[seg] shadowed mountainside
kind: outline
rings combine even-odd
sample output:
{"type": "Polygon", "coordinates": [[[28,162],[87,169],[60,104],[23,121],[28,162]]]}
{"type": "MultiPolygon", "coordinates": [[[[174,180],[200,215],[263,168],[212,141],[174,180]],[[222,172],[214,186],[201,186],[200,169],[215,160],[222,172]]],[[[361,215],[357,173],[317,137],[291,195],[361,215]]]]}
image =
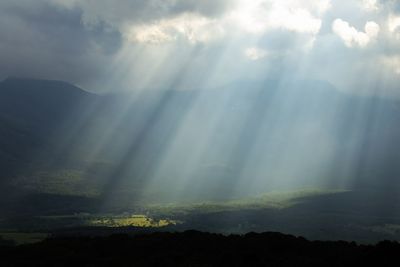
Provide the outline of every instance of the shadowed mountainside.
{"type": "Polygon", "coordinates": [[[101,206],[116,207],[121,210],[141,201],[159,202],[205,200],[221,200],[258,194],[271,190],[316,187],[356,189],[371,189],[396,193],[399,185],[398,181],[400,152],[395,145],[400,142],[400,124],[399,103],[394,100],[347,95],[339,92],[326,82],[300,81],[295,84],[284,84],[269,80],[262,83],[243,82],[213,90],[176,91],[172,90],[152,91],[129,95],[95,95],[64,82],[10,78],[0,83],[0,167],[1,194],[3,214],[11,213],[48,214],[54,212],[90,212],[101,206]]]}

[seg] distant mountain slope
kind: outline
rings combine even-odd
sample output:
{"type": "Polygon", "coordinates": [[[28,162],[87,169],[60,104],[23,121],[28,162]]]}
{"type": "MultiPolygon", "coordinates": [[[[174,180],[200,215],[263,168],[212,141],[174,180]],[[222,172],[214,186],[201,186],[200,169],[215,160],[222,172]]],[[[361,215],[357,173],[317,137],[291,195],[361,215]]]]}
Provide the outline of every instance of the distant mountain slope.
{"type": "Polygon", "coordinates": [[[95,96],[74,86],[65,82],[25,79],[9,78],[0,83],[0,114],[10,119],[14,119],[32,130],[40,132],[49,129],[61,120],[65,119],[73,110],[79,108],[86,101],[95,96]]]}
{"type": "Polygon", "coordinates": [[[362,97],[341,93],[328,83],[319,81],[300,81],[291,85],[277,81],[251,82],[243,81],[212,90],[178,91],[174,90],[146,91],[139,94],[99,95],[87,92],[65,82],[10,78],[0,83],[0,181],[15,189],[38,193],[63,195],[96,196],[118,203],[131,203],[144,198],[170,201],[182,199],[221,199],[258,193],[270,190],[301,187],[380,187],[395,190],[400,184],[396,180],[400,172],[400,151],[398,147],[400,140],[400,106],[398,101],[371,97],[362,97]]]}
{"type": "MultiPolygon", "coordinates": [[[[17,165],[26,163],[32,152],[46,148],[46,144],[53,134],[55,130],[80,112],[86,103],[92,100],[95,96],[72,85],[64,82],[26,79],[9,78],[0,83],[0,164],[12,164],[17,165]]],[[[0,176],[4,176],[4,172],[0,176]]]]}

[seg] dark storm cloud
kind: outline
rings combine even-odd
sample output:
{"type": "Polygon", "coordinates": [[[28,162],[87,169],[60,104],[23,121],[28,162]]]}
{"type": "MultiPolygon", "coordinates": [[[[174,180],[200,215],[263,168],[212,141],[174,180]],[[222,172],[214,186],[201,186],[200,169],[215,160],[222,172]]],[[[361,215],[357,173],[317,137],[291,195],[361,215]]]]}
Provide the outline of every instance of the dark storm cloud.
{"type": "Polygon", "coordinates": [[[173,10],[178,13],[185,12],[189,10],[193,12],[196,12],[209,17],[218,16],[225,13],[224,12],[230,7],[231,3],[230,1],[222,0],[205,0],[201,1],[195,0],[183,0],[179,1],[176,1],[173,10]]]}
{"type": "Polygon", "coordinates": [[[98,66],[105,63],[108,58],[118,51],[122,44],[121,34],[115,29],[103,23],[99,23],[89,29],[82,24],[82,11],[78,9],[66,9],[41,1],[33,2],[26,1],[25,4],[14,4],[10,2],[0,2],[0,76],[18,76],[41,77],[51,79],[59,79],[82,83],[98,74],[102,70],[98,66]]]}
{"type": "Polygon", "coordinates": [[[162,1],[158,0],[144,1],[86,1],[42,0],[32,1],[28,0],[14,1],[5,0],[0,2],[0,79],[10,76],[17,76],[65,80],[85,86],[91,87],[92,81],[104,76],[107,68],[123,45],[123,32],[125,28],[135,24],[145,23],[178,15],[187,12],[193,12],[209,17],[222,15],[229,1],[220,1],[170,0],[162,1]]]}
{"type": "Polygon", "coordinates": [[[223,0],[205,0],[201,1],[195,0],[129,0],[110,1],[106,0],[89,1],[85,0],[79,1],[74,1],[52,0],[59,4],[71,8],[78,8],[82,10],[84,14],[84,19],[91,21],[104,20],[119,26],[127,22],[148,22],[154,20],[169,18],[186,12],[191,12],[200,14],[207,17],[217,17],[223,14],[226,10],[230,8],[235,1],[223,0]]]}

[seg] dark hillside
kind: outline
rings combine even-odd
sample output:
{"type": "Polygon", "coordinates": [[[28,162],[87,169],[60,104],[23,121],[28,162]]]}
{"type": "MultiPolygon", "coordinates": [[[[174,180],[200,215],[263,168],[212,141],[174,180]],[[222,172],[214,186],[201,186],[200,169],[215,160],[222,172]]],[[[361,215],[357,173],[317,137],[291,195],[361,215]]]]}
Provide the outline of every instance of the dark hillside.
{"type": "Polygon", "coordinates": [[[49,239],[40,243],[15,247],[4,246],[0,248],[0,259],[2,266],[135,266],[393,266],[397,265],[400,246],[397,242],[384,241],[373,246],[359,245],[343,241],[331,242],[315,241],[311,242],[303,238],[271,232],[258,234],[250,233],[242,236],[236,235],[227,236],[193,231],[188,231],[181,233],[158,233],[134,236],[122,235],[114,235],[107,237],[70,237],[49,239]]]}

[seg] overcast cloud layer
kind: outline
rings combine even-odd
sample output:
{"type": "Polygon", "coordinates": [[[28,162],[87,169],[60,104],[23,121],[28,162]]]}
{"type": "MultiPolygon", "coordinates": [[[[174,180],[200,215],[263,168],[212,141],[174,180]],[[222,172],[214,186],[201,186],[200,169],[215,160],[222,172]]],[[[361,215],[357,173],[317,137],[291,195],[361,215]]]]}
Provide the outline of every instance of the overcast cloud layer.
{"type": "Polygon", "coordinates": [[[400,94],[398,87],[400,83],[400,1],[394,0],[301,0],[256,0],[252,1],[240,0],[121,0],[117,1],[93,0],[5,0],[0,2],[0,78],[16,76],[66,80],[90,90],[134,90],[154,88],[169,88],[184,89],[217,87],[224,84],[245,79],[260,80],[268,78],[293,79],[315,79],[328,81],[339,89],[357,93],[374,92],[392,97],[400,94]]]}

